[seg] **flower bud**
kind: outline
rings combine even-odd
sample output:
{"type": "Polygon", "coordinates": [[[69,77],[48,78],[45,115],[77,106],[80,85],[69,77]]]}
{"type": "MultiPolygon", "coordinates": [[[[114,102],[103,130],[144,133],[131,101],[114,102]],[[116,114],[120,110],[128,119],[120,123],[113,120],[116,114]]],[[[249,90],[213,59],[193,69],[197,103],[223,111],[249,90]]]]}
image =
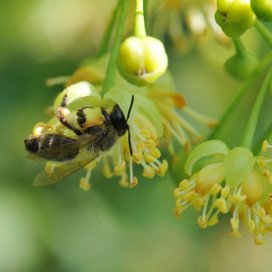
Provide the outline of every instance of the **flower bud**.
{"type": "Polygon", "coordinates": [[[233,149],[226,155],[225,160],[225,170],[226,182],[229,187],[234,188],[247,180],[252,171],[255,164],[255,158],[251,151],[249,149],[242,147],[237,147],[233,149]]]}
{"type": "Polygon", "coordinates": [[[121,44],[119,53],[118,62],[118,66],[119,70],[123,77],[131,83],[137,85],[144,85],[155,82],[165,71],[167,68],[168,63],[168,59],[163,45],[161,41],[152,37],[139,37],[133,36],[128,38],[121,44]]]}
{"type": "Polygon", "coordinates": [[[243,190],[243,194],[247,195],[246,196],[246,202],[249,204],[247,205],[252,205],[259,201],[263,194],[264,188],[264,176],[260,173],[255,170],[253,170],[249,175],[248,177],[242,185],[243,190]]]}
{"type": "MultiPolygon", "coordinates": [[[[225,176],[223,163],[215,163],[206,166],[200,170],[197,174],[196,179],[196,192],[200,194],[201,196],[205,196],[211,189],[213,185],[218,184],[218,185],[223,181],[225,176]]],[[[222,187],[218,186],[216,186],[220,188],[219,191],[222,187]]]]}
{"type": "Polygon", "coordinates": [[[243,53],[245,54],[236,54],[231,57],[226,61],[224,65],[224,69],[232,76],[237,79],[243,80],[253,73],[258,64],[258,60],[255,56],[248,53],[243,53]]]}
{"type": "Polygon", "coordinates": [[[217,10],[215,14],[215,19],[217,23],[222,29],[225,34],[230,37],[237,37],[241,35],[249,28],[254,24],[256,17],[251,8],[249,0],[217,0],[217,10]]]}
{"type": "Polygon", "coordinates": [[[272,21],[272,1],[270,0],[251,0],[251,7],[258,19],[264,21],[272,21]]]}

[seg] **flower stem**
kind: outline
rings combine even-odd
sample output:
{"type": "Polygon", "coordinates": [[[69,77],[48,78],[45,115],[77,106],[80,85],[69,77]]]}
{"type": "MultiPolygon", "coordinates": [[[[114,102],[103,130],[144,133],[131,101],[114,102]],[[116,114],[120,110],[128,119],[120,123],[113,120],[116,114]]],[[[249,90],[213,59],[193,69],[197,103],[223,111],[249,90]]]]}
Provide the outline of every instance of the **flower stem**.
{"type": "Polygon", "coordinates": [[[147,29],[148,23],[148,19],[147,14],[148,16],[148,9],[147,11],[148,7],[148,0],[142,0],[144,1],[143,4],[144,17],[145,27],[146,25],[145,29],[147,29]]]}
{"type": "Polygon", "coordinates": [[[143,0],[136,0],[136,5],[135,18],[134,35],[140,37],[145,37],[146,35],[145,23],[144,12],[143,0]]]}
{"type": "Polygon", "coordinates": [[[266,77],[259,93],[256,100],[250,115],[247,125],[245,129],[244,134],[242,141],[242,145],[248,148],[252,148],[253,140],[259,117],[262,107],[264,101],[266,96],[266,94],[269,89],[269,85],[272,78],[272,69],[270,69],[266,77]]]}
{"type": "Polygon", "coordinates": [[[258,66],[255,71],[247,80],[243,82],[243,84],[240,89],[223,115],[220,120],[220,125],[215,128],[208,138],[208,139],[212,139],[217,137],[224,127],[224,126],[229,118],[240,102],[242,98],[249,88],[254,81],[266,66],[271,63],[272,59],[272,52],[271,52],[263,58],[263,59],[258,66]]]}
{"type": "Polygon", "coordinates": [[[237,55],[241,56],[245,54],[245,48],[243,44],[241,39],[238,37],[234,38],[232,38],[233,42],[236,52],[237,55]]]}
{"type": "Polygon", "coordinates": [[[112,86],[114,82],[117,69],[117,60],[123,32],[124,30],[126,18],[127,13],[130,1],[128,0],[120,0],[121,10],[120,16],[117,23],[115,37],[107,69],[103,86],[101,94],[102,96],[105,95],[112,86]]]}
{"type": "Polygon", "coordinates": [[[269,45],[271,48],[272,46],[272,34],[269,30],[263,23],[258,20],[256,20],[255,25],[256,28],[266,41],[269,45]]]}
{"type": "Polygon", "coordinates": [[[102,39],[102,41],[99,50],[97,54],[97,57],[99,57],[105,54],[106,53],[109,46],[110,41],[112,33],[113,33],[113,29],[115,25],[118,15],[121,6],[122,0],[119,0],[113,12],[111,19],[108,24],[107,28],[102,39]]]}

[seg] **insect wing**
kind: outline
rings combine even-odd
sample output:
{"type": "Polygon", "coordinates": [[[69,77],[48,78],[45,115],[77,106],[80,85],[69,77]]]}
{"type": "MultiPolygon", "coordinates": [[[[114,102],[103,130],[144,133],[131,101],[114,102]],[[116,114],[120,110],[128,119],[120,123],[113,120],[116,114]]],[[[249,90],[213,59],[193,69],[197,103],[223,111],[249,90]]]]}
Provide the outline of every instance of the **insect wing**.
{"type": "Polygon", "coordinates": [[[37,174],[34,180],[33,185],[39,187],[47,186],[58,182],[67,177],[88,164],[99,156],[99,154],[97,153],[92,152],[92,153],[87,150],[82,150],[78,156],[74,160],[66,162],[53,162],[49,161],[46,165],[44,170],[37,174]]]}
{"type": "Polygon", "coordinates": [[[71,138],[63,135],[55,134],[45,134],[36,140],[39,142],[41,147],[37,153],[31,153],[30,151],[26,157],[37,162],[45,160],[50,161],[70,161],[75,158],[79,154],[79,150],[89,145],[93,142],[97,141],[99,139],[99,135],[89,135],[76,139],[71,138]]]}

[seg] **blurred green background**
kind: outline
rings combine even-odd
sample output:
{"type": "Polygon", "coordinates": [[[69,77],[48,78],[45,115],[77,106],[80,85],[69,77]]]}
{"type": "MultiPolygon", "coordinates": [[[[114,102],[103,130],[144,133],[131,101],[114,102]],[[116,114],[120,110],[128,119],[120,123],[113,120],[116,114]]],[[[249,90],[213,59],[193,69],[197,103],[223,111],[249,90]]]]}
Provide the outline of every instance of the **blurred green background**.
{"type": "MultiPolygon", "coordinates": [[[[33,178],[42,166],[25,159],[26,154],[23,141],[31,132],[32,128],[37,121],[47,121],[46,109],[52,102],[60,87],[49,88],[45,86],[46,78],[71,74],[76,68],[81,60],[95,54],[105,25],[108,20],[115,1],[74,0],[13,0],[9,1],[1,0],[0,17],[1,34],[0,41],[0,107],[1,111],[0,154],[0,271],[10,272],[33,271],[119,271],[130,271],[135,272],[154,271],[158,272],[167,271],[271,271],[272,263],[271,253],[272,247],[272,240],[268,233],[266,245],[255,247],[252,237],[245,231],[241,239],[233,239],[229,236],[230,228],[228,218],[223,218],[217,226],[207,230],[199,229],[196,222],[197,214],[189,210],[184,215],[182,220],[178,220],[172,213],[175,204],[172,195],[175,183],[170,175],[150,181],[141,178],[138,186],[132,190],[120,188],[115,180],[106,180],[97,168],[92,178],[93,189],[88,192],[80,191],[78,184],[80,173],[75,174],[66,181],[51,187],[39,189],[31,186],[33,178]]],[[[223,72],[222,67],[225,60],[233,52],[231,47],[224,47],[212,40],[205,40],[196,48],[182,54],[168,45],[170,67],[178,87],[184,94],[191,107],[210,116],[219,118],[240,85],[223,72]]],[[[242,133],[244,119],[249,109],[248,103],[253,99],[249,97],[242,109],[243,114],[237,115],[230,121],[231,126],[229,130],[238,135],[242,133]]],[[[263,46],[254,30],[250,30],[244,38],[249,48],[260,53],[263,46]]],[[[239,143],[239,137],[234,137],[229,131],[223,138],[233,145],[239,143]]]]}

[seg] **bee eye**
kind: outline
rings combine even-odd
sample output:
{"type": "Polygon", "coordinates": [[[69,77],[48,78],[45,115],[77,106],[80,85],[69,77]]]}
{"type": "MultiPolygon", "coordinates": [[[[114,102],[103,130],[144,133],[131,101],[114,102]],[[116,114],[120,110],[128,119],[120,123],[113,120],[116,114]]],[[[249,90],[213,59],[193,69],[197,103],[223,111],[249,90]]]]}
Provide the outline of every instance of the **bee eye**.
{"type": "Polygon", "coordinates": [[[34,153],[38,152],[39,148],[38,140],[35,138],[29,138],[31,139],[27,139],[23,142],[25,142],[25,148],[30,152],[34,153]]]}

